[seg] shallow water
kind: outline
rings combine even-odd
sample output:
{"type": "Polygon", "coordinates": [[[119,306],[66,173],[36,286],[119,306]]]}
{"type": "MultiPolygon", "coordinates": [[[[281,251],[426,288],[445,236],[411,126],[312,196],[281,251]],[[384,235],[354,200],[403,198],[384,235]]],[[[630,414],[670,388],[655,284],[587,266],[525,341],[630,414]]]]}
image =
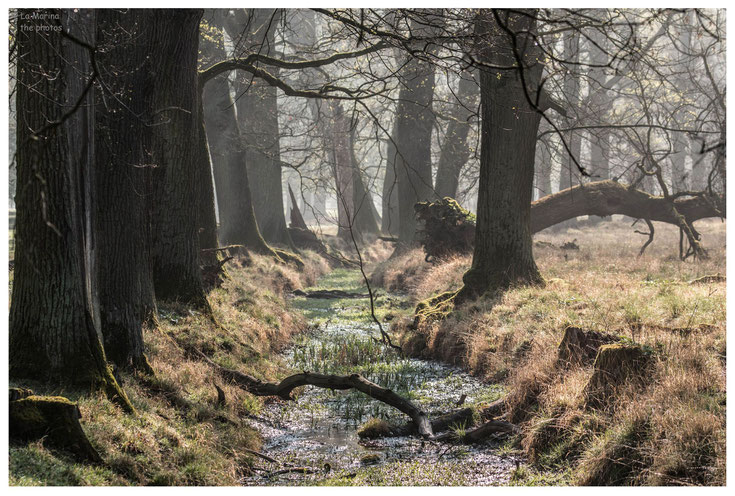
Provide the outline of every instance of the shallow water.
{"type": "MultiPolygon", "coordinates": [[[[357,435],[358,427],[371,418],[381,418],[398,425],[410,420],[402,413],[357,391],[333,391],[307,386],[298,395],[295,402],[275,400],[268,403],[254,424],[264,437],[263,452],[285,464],[318,469],[316,474],[290,473],[269,477],[273,471],[282,468],[263,460],[257,474],[242,481],[249,485],[313,484],[323,479],[345,476],[340,482],[353,481],[360,484],[410,485],[484,485],[505,483],[520,460],[497,450],[506,439],[500,436],[480,445],[466,446],[424,441],[417,437],[399,437],[361,441],[357,435]]],[[[296,371],[303,370],[344,375],[357,373],[420,404],[431,417],[454,410],[459,399],[466,394],[464,405],[493,401],[503,394],[500,386],[484,384],[457,368],[435,362],[401,357],[393,350],[374,340],[380,334],[376,325],[363,317],[352,320],[343,317],[368,304],[368,300],[315,300],[301,297],[294,303],[308,314],[326,316],[317,328],[303,335],[284,354],[283,359],[296,371]]]]}

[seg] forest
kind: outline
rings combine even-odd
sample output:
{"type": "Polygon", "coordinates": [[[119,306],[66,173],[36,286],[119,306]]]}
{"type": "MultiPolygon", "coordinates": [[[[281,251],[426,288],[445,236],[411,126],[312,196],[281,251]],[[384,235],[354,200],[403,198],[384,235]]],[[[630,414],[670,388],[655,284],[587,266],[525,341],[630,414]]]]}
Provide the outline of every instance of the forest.
{"type": "Polygon", "coordinates": [[[726,475],[726,9],[622,8],[150,8],[8,9],[9,47],[9,246],[7,354],[9,486],[725,486],[726,475]]]}

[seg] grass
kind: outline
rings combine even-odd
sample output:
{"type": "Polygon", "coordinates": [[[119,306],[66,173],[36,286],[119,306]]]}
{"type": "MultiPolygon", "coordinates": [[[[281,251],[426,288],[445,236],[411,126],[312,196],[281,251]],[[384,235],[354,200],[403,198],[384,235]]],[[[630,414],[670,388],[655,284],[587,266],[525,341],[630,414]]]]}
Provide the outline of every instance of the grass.
{"type": "MultiPolygon", "coordinates": [[[[622,221],[604,222],[594,227],[536,234],[536,243],[534,256],[547,283],[542,287],[516,287],[493,299],[479,300],[456,310],[445,321],[424,323],[416,331],[404,324],[402,341],[422,344],[410,347],[432,357],[455,363],[491,381],[503,381],[509,390],[508,416],[522,427],[521,446],[540,472],[563,473],[570,482],[580,484],[612,483],[669,485],[688,484],[721,485],[725,480],[725,426],[726,282],[688,283],[706,274],[725,273],[725,224],[712,220],[697,223],[711,258],[698,262],[678,260],[678,231],[670,225],[656,225],[656,239],[641,258],[636,256],[642,240],[622,221]],[[556,360],[558,344],[567,325],[612,333],[625,341],[641,346],[653,356],[651,370],[643,384],[624,384],[604,407],[590,408],[584,388],[592,374],[592,365],[561,371],[556,360]],[[576,238],[580,251],[560,250],[560,244],[576,238]],[[618,471],[621,458],[634,466],[634,470],[618,471]]],[[[461,277],[471,263],[471,256],[432,266],[424,262],[419,250],[380,265],[373,279],[396,291],[405,291],[414,303],[461,285],[461,277]]],[[[538,476],[526,474],[516,480],[535,484],[538,476]]]]}
{"type": "Polygon", "coordinates": [[[10,485],[237,485],[256,460],[245,450],[261,448],[260,435],[241,420],[260,411],[264,401],[222,381],[207,364],[184,351],[190,348],[199,349],[219,363],[265,379],[276,379],[284,373],[283,365],[274,353],[288,343],[293,335],[305,327],[305,319],[287,308],[284,292],[312,284],[327,267],[313,256],[306,255],[307,266],[302,272],[276,263],[266,257],[252,256],[246,267],[234,262],[227,265],[230,277],[221,287],[210,291],[209,298],[219,325],[215,325],[206,317],[181,305],[160,304],[157,326],[145,329],[146,352],[156,376],[122,372],[123,386],[139,414],[128,416],[100,394],[83,394],[77,391],[52,390],[41,384],[10,384],[29,387],[40,394],[61,394],[79,403],[84,430],[105,461],[104,466],[86,465],[39,442],[10,446],[10,485]],[[223,389],[226,399],[226,405],[218,405],[215,384],[223,389]]]}

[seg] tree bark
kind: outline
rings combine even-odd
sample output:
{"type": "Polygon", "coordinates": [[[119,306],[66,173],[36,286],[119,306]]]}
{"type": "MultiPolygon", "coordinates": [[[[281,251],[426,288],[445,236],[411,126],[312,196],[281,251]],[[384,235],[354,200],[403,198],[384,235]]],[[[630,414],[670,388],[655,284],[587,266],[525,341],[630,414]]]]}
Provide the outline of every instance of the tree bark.
{"type": "Polygon", "coordinates": [[[472,111],[476,106],[479,93],[477,84],[470,72],[463,72],[460,76],[457,91],[457,100],[452,107],[449,114],[450,118],[437,167],[435,191],[439,198],[449,197],[456,198],[461,170],[467,162],[470,156],[470,149],[467,142],[470,129],[470,122],[472,111]]]}
{"type": "Polygon", "coordinates": [[[382,208],[381,223],[381,229],[383,234],[394,237],[398,237],[399,227],[398,202],[398,189],[396,171],[396,159],[397,151],[395,143],[395,131],[392,135],[392,139],[388,141],[387,146],[385,166],[385,172],[383,184],[381,204],[382,208]]]}
{"type": "Polygon", "coordinates": [[[509,33],[513,33],[521,69],[500,71],[481,69],[482,132],[481,136],[481,163],[479,183],[475,245],[472,266],[463,279],[464,285],[457,297],[460,302],[514,284],[530,284],[542,282],[541,277],[533,257],[530,224],[535,152],[540,115],[530,104],[523,87],[524,81],[531,100],[535,101],[543,68],[539,61],[542,57],[535,45],[531,35],[536,30],[533,12],[500,11],[493,13],[483,10],[478,13],[476,33],[487,45],[480,50],[481,59],[497,66],[508,67],[517,62],[513,52],[514,41],[509,33]]]}
{"type": "Polygon", "coordinates": [[[182,9],[168,10],[156,9],[148,13],[154,18],[153,41],[156,68],[154,87],[154,116],[152,149],[156,167],[153,172],[154,178],[152,233],[153,278],[156,296],[163,300],[179,300],[208,308],[199,265],[199,256],[197,202],[201,168],[195,163],[199,128],[198,74],[197,67],[199,22],[202,16],[202,9],[182,9]]]}
{"type": "MultiPolygon", "coordinates": [[[[240,245],[259,253],[273,254],[260,233],[253,205],[243,141],[235,110],[235,103],[232,99],[227,75],[223,74],[205,83],[202,94],[205,130],[211,157],[215,182],[220,221],[219,240],[225,245],[240,245]]],[[[218,15],[211,19],[212,32],[208,33],[206,38],[202,38],[202,54],[204,61],[208,64],[223,60],[226,56],[223,38],[221,34],[222,23],[218,15]]]]}
{"type": "MultiPolygon", "coordinates": [[[[346,241],[351,241],[352,237],[351,229],[354,223],[354,183],[353,178],[354,168],[352,162],[350,139],[350,124],[340,104],[331,104],[331,142],[333,150],[335,187],[338,213],[338,237],[346,241]]],[[[360,236],[356,231],[353,235],[360,236]]]]}
{"type": "MultiPolygon", "coordinates": [[[[250,181],[259,186],[251,191],[253,208],[261,234],[268,243],[292,246],[286,225],[283,195],[282,176],[279,145],[279,132],[276,88],[248,75],[240,74],[235,79],[237,117],[245,150],[247,168],[250,181]]],[[[230,38],[235,42],[244,42],[245,46],[235,46],[235,53],[239,55],[245,52],[256,52],[267,55],[274,50],[275,42],[274,34],[278,21],[273,17],[276,13],[274,9],[236,9],[224,24],[230,38]]]]}
{"type": "MultiPolygon", "coordinates": [[[[399,94],[394,129],[397,152],[395,156],[395,171],[397,183],[399,221],[398,230],[399,245],[408,246],[415,244],[417,223],[414,212],[414,206],[417,202],[431,200],[434,196],[431,161],[431,138],[435,118],[432,108],[435,77],[433,65],[411,56],[399,75],[402,85],[399,94]]],[[[422,28],[413,21],[412,29],[422,32],[422,28]]]]}
{"type": "Polygon", "coordinates": [[[569,219],[584,215],[608,216],[618,214],[679,225],[678,215],[682,215],[688,224],[704,218],[725,216],[726,212],[721,209],[722,202],[714,201],[706,196],[680,197],[672,200],[659,196],[654,196],[640,190],[630,189],[623,184],[608,180],[579,185],[534,202],[531,207],[531,232],[535,233],[569,219]]]}
{"type": "Polygon", "coordinates": [[[80,39],[93,41],[95,32],[94,12],[84,10],[78,11],[50,9],[39,11],[48,15],[36,19],[37,10],[20,12],[18,17],[17,158],[18,189],[16,195],[16,253],[9,328],[9,353],[10,377],[14,379],[30,378],[89,387],[101,387],[131,412],[132,407],[112,375],[105,356],[99,330],[95,325],[90,290],[92,249],[87,221],[90,208],[86,201],[90,195],[90,151],[95,136],[88,134],[94,105],[89,52],[85,47],[64,37],[58,27],[80,39]]]}
{"type": "Polygon", "coordinates": [[[126,12],[115,9],[99,9],[97,15],[97,63],[106,86],[97,92],[95,120],[95,166],[94,175],[96,192],[95,221],[98,288],[101,325],[107,357],[119,366],[149,367],[144,356],[142,323],[156,314],[151,267],[149,214],[146,207],[151,187],[150,129],[138,116],[144,115],[151,105],[150,40],[152,25],[146,11],[132,8],[126,12]]]}

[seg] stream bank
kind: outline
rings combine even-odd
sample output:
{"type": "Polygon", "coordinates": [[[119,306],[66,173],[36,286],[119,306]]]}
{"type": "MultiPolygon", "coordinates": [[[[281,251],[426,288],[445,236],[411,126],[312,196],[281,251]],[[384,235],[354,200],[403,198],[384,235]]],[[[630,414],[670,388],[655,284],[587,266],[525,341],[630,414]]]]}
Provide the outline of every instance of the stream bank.
{"type": "MultiPolygon", "coordinates": [[[[417,437],[397,437],[362,441],[357,434],[361,425],[374,418],[401,425],[409,419],[400,412],[353,390],[337,391],[305,387],[293,403],[270,398],[253,423],[264,439],[262,451],[282,465],[262,460],[255,474],[242,481],[248,485],[295,485],[299,484],[370,485],[495,485],[507,483],[521,460],[509,449],[506,435],[498,435],[481,444],[471,446],[425,441],[417,437]],[[283,471],[290,467],[308,467],[316,471],[310,474],[283,471]]],[[[471,406],[492,402],[504,394],[502,387],[495,384],[484,384],[460,369],[437,362],[404,357],[376,340],[380,335],[379,329],[369,316],[369,299],[337,298],[320,299],[297,296],[291,300],[292,306],[300,310],[310,322],[311,330],[300,335],[283,353],[284,362],[294,370],[344,375],[356,373],[421,405],[431,418],[456,409],[459,402],[471,406]]],[[[365,293],[366,289],[358,270],[338,269],[321,278],[314,290],[339,290],[351,293],[365,293]]],[[[382,294],[377,300],[376,316],[382,320],[386,313],[409,307],[399,296],[382,294]]],[[[453,427],[460,432],[466,426],[458,425],[453,427]]]]}

